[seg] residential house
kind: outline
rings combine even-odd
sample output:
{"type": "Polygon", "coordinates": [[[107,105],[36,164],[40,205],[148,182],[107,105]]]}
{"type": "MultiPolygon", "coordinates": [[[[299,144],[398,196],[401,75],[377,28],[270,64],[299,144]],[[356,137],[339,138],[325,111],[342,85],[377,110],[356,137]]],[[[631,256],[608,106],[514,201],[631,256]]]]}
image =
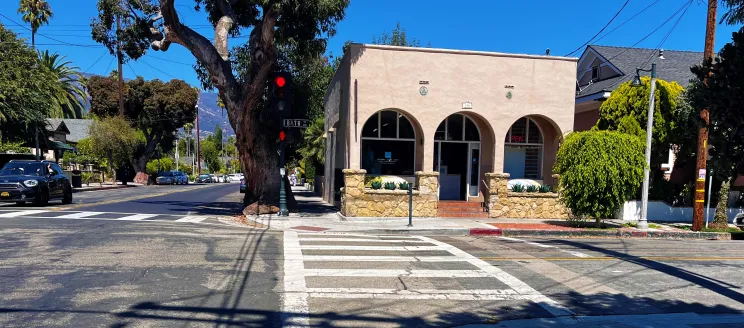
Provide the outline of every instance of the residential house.
{"type": "MultiPolygon", "coordinates": [[[[688,86],[690,81],[694,77],[689,68],[700,64],[703,59],[703,52],[663,50],[663,59],[659,57],[661,51],[654,49],[589,45],[579,59],[577,66],[574,126],[574,131],[583,131],[591,129],[597,122],[599,118],[599,109],[602,103],[609,98],[612,92],[621,84],[632,80],[636,73],[636,68],[650,69],[652,61],[657,64],[657,78],[669,81],[675,81],[684,87],[688,86]]],[[[674,161],[674,151],[669,149],[669,162],[661,166],[668,178],[671,174],[674,161]]]]}
{"type": "MultiPolygon", "coordinates": [[[[64,151],[74,151],[75,147],[80,140],[88,137],[89,132],[89,128],[93,121],[86,119],[61,119],[51,118],[47,120],[47,129],[45,135],[40,137],[40,146],[43,159],[50,160],[59,160],[62,156],[64,151]]],[[[35,154],[35,149],[32,148],[30,153],[35,154]]]]}

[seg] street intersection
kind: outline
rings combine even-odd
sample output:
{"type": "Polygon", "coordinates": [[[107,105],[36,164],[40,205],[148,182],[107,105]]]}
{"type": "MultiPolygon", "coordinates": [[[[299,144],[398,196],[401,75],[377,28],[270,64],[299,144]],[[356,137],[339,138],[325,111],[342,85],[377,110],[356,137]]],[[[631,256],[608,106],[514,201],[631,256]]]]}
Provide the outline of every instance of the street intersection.
{"type": "Polygon", "coordinates": [[[597,319],[625,322],[626,326],[683,327],[687,323],[712,324],[704,327],[731,327],[743,324],[744,295],[739,291],[744,284],[744,260],[737,241],[692,241],[637,239],[529,239],[488,236],[426,236],[277,231],[264,228],[228,225],[228,214],[240,208],[240,197],[235,184],[165,188],[142,187],[76,194],[76,202],[68,207],[54,204],[47,208],[0,206],[0,327],[156,326],[355,327],[447,327],[477,324],[496,324],[506,327],[556,327],[585,321],[615,327],[597,319]]]}

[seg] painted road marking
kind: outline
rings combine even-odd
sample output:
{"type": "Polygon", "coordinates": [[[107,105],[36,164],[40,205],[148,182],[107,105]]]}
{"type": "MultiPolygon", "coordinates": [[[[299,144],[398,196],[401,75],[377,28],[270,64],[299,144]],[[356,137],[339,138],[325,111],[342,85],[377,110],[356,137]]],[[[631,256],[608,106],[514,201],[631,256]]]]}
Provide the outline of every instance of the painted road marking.
{"type": "Polygon", "coordinates": [[[355,262],[414,262],[418,261],[423,262],[456,262],[467,261],[464,259],[453,256],[346,256],[324,255],[303,255],[304,261],[327,261],[331,262],[335,261],[344,262],[348,261],[355,262]]]}
{"type": "Polygon", "coordinates": [[[105,213],[103,212],[80,212],[78,213],[74,213],[55,217],[55,218],[72,219],[80,219],[105,213]]]}
{"type": "Polygon", "coordinates": [[[426,251],[443,250],[438,246],[360,246],[338,245],[303,245],[300,247],[304,250],[354,250],[377,251],[426,251]]]}
{"type": "Polygon", "coordinates": [[[478,270],[413,270],[375,269],[370,269],[367,268],[363,269],[305,269],[305,276],[330,276],[341,277],[341,276],[352,277],[424,277],[428,278],[435,277],[456,278],[461,277],[490,277],[489,273],[478,270]]]}
{"type": "Polygon", "coordinates": [[[282,312],[281,317],[285,327],[304,327],[309,326],[309,320],[308,293],[305,281],[304,267],[300,245],[297,232],[291,231],[284,231],[284,289],[285,293],[282,294],[282,312]]]}
{"type": "Polygon", "coordinates": [[[589,255],[581,252],[570,250],[565,250],[552,245],[547,245],[529,241],[515,238],[505,237],[500,237],[501,239],[518,242],[521,242],[535,246],[543,248],[552,248],[560,251],[566,253],[582,258],[587,258],[592,257],[589,255]]]}
{"type": "Polygon", "coordinates": [[[27,210],[23,211],[17,211],[1,214],[0,215],[1,218],[10,218],[22,216],[32,215],[42,213],[48,212],[50,211],[42,210],[27,210]]]}
{"type": "Polygon", "coordinates": [[[398,240],[372,239],[368,239],[342,238],[300,238],[300,242],[310,241],[315,242],[315,241],[332,242],[330,241],[337,242],[369,242],[390,243],[424,243],[428,244],[428,242],[417,240],[398,240]]]}
{"type": "MultiPolygon", "coordinates": [[[[308,324],[308,297],[321,298],[423,300],[487,301],[524,300],[535,302],[555,316],[572,315],[572,312],[515,277],[451,245],[426,237],[408,237],[406,242],[413,240],[420,243],[428,243],[436,246],[407,246],[301,245],[301,241],[345,242],[354,241],[365,243],[373,240],[348,238],[348,235],[318,234],[300,234],[288,230],[284,236],[284,279],[283,310],[285,318],[291,320],[292,325],[308,324]],[[306,284],[306,277],[420,277],[431,278],[435,277],[454,278],[468,277],[487,278],[494,278],[506,285],[508,289],[457,290],[449,289],[422,289],[406,290],[383,288],[340,288],[330,287],[309,288],[306,284]],[[474,266],[478,269],[466,270],[387,269],[362,268],[364,269],[305,268],[304,261],[333,263],[339,261],[356,262],[463,262],[474,266]],[[447,251],[449,256],[393,256],[305,255],[301,253],[305,250],[317,250],[340,251],[348,250],[367,251],[387,251],[410,252],[426,250],[447,251]]],[[[390,242],[383,239],[374,239],[374,242],[390,242]]]]}
{"type": "Polygon", "coordinates": [[[744,261],[744,257],[682,257],[660,256],[634,256],[630,255],[626,257],[610,257],[604,256],[583,258],[567,257],[543,257],[539,258],[535,257],[480,257],[479,259],[486,261],[528,261],[533,260],[556,261],[615,261],[634,260],[638,259],[660,261],[744,261]]]}
{"type": "Polygon", "coordinates": [[[138,221],[153,217],[158,216],[158,214],[134,214],[136,215],[131,215],[118,218],[115,219],[117,220],[125,220],[138,221]]]}
{"type": "Polygon", "coordinates": [[[196,223],[201,222],[207,218],[207,216],[188,216],[175,220],[175,222],[187,222],[196,223]]]}
{"type": "Polygon", "coordinates": [[[546,296],[543,295],[533,288],[515,277],[496,267],[491,265],[484,261],[479,259],[474,256],[451,245],[426,237],[421,236],[421,240],[426,240],[445,249],[454,255],[464,258],[469,259],[468,263],[473,265],[488,273],[519,293],[523,295],[536,295],[532,300],[539,304],[543,308],[552,314],[557,317],[575,314],[572,311],[546,296]]]}

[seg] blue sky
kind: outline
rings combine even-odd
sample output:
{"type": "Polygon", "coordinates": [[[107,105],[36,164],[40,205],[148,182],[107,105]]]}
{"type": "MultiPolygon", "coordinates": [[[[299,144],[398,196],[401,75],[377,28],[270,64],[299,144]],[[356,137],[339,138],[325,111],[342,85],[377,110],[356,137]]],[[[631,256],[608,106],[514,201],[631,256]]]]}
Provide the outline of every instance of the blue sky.
{"type": "MultiPolygon", "coordinates": [[[[431,43],[431,47],[532,54],[543,54],[547,48],[551,48],[551,55],[564,56],[587,41],[601,29],[624,4],[626,0],[575,0],[571,1],[537,0],[508,1],[502,0],[462,0],[457,2],[438,0],[423,1],[379,0],[352,0],[344,19],[338,26],[338,34],[329,40],[327,52],[339,55],[343,44],[346,40],[365,43],[385,31],[391,31],[399,21],[409,36],[421,40],[423,44],[431,43]]],[[[703,51],[707,1],[694,0],[682,17],[681,12],[635,47],[656,48],[681,16],[679,22],[663,44],[663,49],[703,51]]],[[[43,26],[38,32],[61,41],[75,44],[96,45],[90,38],[89,23],[96,14],[96,0],[49,0],[55,15],[49,26],[43,26]]],[[[174,45],[167,53],[150,51],[142,60],[124,66],[124,75],[128,78],[140,75],[147,79],[164,79],[179,78],[198,86],[196,75],[190,65],[195,62],[190,53],[178,45],[174,45]]],[[[675,14],[689,0],[660,0],[645,11],[599,41],[591,43],[618,46],[632,46],[675,14]]],[[[44,45],[61,43],[37,35],[38,48],[61,53],[83,70],[96,74],[105,74],[116,68],[116,63],[102,46],[78,47],[66,45],[44,45]]],[[[177,9],[186,23],[204,26],[207,22],[203,13],[194,12],[192,0],[176,0],[177,9]]],[[[603,34],[609,32],[656,0],[630,0],[626,7],[603,34]]],[[[0,4],[0,13],[19,23],[23,23],[17,13],[18,0],[2,0],[0,4]]],[[[730,40],[731,33],[740,27],[717,25],[716,50],[730,40]]],[[[0,22],[30,39],[29,32],[0,16],[0,22]]],[[[210,28],[196,29],[210,36],[210,28]]],[[[719,17],[726,10],[720,6],[719,17]]],[[[246,41],[238,38],[232,44],[246,41]]],[[[572,56],[581,55],[580,50],[572,56]]]]}

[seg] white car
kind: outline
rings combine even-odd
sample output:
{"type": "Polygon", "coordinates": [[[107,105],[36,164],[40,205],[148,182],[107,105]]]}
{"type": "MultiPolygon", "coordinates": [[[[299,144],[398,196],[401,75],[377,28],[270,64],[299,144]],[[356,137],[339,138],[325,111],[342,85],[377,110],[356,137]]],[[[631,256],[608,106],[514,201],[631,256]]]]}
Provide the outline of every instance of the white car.
{"type": "Polygon", "coordinates": [[[243,174],[231,174],[229,175],[228,176],[228,181],[231,182],[239,182],[244,178],[243,174]]]}

